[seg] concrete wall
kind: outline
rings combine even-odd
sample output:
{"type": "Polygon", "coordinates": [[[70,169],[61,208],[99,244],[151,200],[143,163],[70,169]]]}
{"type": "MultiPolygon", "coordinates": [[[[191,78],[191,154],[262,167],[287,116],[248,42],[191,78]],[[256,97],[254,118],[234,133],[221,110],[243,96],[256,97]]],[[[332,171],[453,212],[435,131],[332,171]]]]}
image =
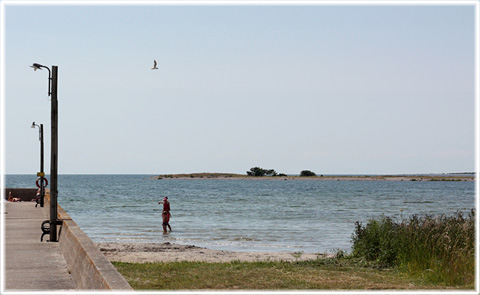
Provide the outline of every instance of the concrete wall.
{"type": "MultiPolygon", "coordinates": [[[[58,227],[58,234],[60,247],[66,261],[69,271],[76,282],[78,289],[111,290],[116,290],[131,291],[133,290],[126,280],[105,257],[89,238],[58,204],[58,218],[63,221],[62,225],[58,227]]],[[[50,206],[50,195],[45,195],[45,207],[50,206]]]]}
{"type": "Polygon", "coordinates": [[[11,191],[14,197],[22,199],[22,201],[27,201],[29,202],[36,197],[36,193],[38,188],[5,188],[4,191],[4,198],[8,200],[9,192],[11,191]]]}

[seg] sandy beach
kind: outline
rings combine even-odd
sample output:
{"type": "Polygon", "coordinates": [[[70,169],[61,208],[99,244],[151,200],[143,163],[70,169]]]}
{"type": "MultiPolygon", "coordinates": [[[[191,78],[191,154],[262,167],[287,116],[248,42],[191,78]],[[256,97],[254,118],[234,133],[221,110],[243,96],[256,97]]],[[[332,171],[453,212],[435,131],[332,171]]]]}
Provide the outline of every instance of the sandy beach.
{"type": "Polygon", "coordinates": [[[192,245],[183,245],[167,243],[95,243],[101,252],[111,261],[136,263],[159,262],[199,261],[200,262],[221,262],[244,261],[252,262],[259,261],[285,261],[308,260],[333,256],[333,254],[319,253],[308,253],[296,254],[293,252],[243,252],[215,250],[199,247],[192,245]]]}

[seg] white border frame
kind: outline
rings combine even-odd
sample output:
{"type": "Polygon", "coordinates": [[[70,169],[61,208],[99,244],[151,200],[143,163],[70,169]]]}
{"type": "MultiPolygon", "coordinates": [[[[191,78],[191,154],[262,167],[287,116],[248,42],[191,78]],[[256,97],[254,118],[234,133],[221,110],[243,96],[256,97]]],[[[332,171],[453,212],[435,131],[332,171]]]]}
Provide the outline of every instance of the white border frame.
{"type": "MultiPolygon", "coordinates": [[[[480,265],[479,261],[480,253],[479,245],[480,237],[480,219],[477,214],[480,207],[480,180],[478,176],[480,169],[480,90],[479,86],[480,72],[480,44],[479,40],[480,20],[479,0],[450,1],[434,0],[430,1],[426,0],[418,1],[411,0],[399,1],[359,1],[307,1],[303,0],[295,1],[253,1],[249,0],[241,1],[181,1],[163,1],[157,0],[147,1],[143,0],[137,1],[132,0],[126,1],[86,0],[82,1],[78,0],[67,1],[63,0],[36,1],[8,0],[0,0],[0,126],[0,196],[4,200],[5,150],[5,85],[5,29],[6,5],[19,6],[23,5],[40,6],[48,5],[69,6],[111,6],[115,5],[128,6],[144,6],[148,5],[169,6],[252,6],[260,5],[267,6],[364,6],[368,5],[385,6],[414,6],[418,5],[437,6],[441,5],[452,6],[473,6],[475,10],[475,43],[474,47],[475,53],[474,77],[475,81],[475,165],[476,208],[477,212],[476,220],[476,260],[475,291],[448,291],[444,290],[408,291],[286,291],[163,291],[155,291],[114,292],[117,294],[252,294],[389,294],[480,294],[480,265]]],[[[5,294],[32,294],[32,292],[15,292],[5,291],[5,278],[4,274],[5,264],[5,236],[4,232],[5,220],[4,211],[5,207],[2,201],[0,206],[2,214],[0,220],[1,231],[0,238],[0,293],[5,294]]],[[[88,291],[74,291],[70,292],[60,291],[33,292],[37,294],[112,294],[112,292],[88,291]]]]}

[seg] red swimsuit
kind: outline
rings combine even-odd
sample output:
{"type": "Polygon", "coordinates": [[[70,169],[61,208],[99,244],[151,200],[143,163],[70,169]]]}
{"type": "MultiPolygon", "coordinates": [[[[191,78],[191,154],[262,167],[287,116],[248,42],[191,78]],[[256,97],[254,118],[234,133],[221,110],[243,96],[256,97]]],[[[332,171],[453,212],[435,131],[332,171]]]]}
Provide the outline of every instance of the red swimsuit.
{"type": "Polygon", "coordinates": [[[164,201],[163,206],[163,211],[166,211],[167,212],[166,217],[166,221],[168,224],[170,217],[170,205],[168,201],[164,201]]]}

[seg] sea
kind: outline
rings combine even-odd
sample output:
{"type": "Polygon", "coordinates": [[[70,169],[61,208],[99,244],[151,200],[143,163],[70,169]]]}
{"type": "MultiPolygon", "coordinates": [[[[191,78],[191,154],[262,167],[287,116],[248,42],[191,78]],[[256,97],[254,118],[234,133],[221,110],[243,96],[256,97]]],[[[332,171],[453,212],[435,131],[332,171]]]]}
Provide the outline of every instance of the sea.
{"type": "MultiPolygon", "coordinates": [[[[422,215],[455,214],[458,210],[467,213],[475,207],[475,182],[469,181],[335,181],[264,179],[259,180],[243,179],[151,179],[154,175],[58,175],[58,203],[94,242],[151,243],[172,243],[198,246],[213,249],[233,251],[323,253],[341,250],[351,252],[351,241],[357,220],[365,224],[371,219],[377,219],[387,216],[399,221],[415,214],[422,215]],[[162,205],[157,204],[166,196],[170,199],[172,216],[170,220],[172,231],[164,235],[161,223],[162,205]]],[[[36,175],[5,175],[5,188],[35,188],[36,175]]]]}

